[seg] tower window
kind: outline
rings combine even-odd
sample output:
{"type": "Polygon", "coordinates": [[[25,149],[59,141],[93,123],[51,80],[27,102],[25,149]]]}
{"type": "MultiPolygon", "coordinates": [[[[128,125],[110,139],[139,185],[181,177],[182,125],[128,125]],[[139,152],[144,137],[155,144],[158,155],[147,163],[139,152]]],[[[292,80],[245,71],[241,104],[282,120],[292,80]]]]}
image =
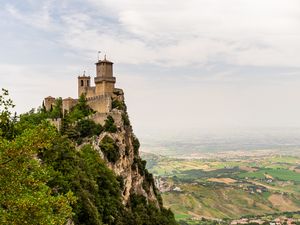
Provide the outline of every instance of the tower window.
{"type": "Polygon", "coordinates": [[[84,82],[85,81],[81,80],[81,86],[84,86],[84,82]]]}

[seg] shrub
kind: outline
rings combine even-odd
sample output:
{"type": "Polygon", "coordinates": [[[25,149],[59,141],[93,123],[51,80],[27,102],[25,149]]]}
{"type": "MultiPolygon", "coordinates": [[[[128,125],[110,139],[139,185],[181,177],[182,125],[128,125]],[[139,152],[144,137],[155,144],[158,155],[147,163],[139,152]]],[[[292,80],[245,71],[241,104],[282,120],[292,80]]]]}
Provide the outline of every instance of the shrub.
{"type": "Polygon", "coordinates": [[[108,136],[105,136],[100,143],[99,148],[100,146],[101,150],[109,162],[115,162],[120,158],[120,154],[118,146],[116,144],[113,139],[108,136]]]}
{"type": "Polygon", "coordinates": [[[125,106],[124,102],[117,100],[113,100],[112,103],[112,109],[116,108],[117,109],[122,110],[126,110],[126,106],[125,106]]]}
{"type": "Polygon", "coordinates": [[[123,113],[122,116],[123,122],[125,126],[130,126],[130,121],[127,113],[123,113]]]}
{"type": "Polygon", "coordinates": [[[80,137],[84,138],[85,137],[91,137],[95,135],[99,135],[102,131],[103,129],[101,125],[100,124],[96,124],[94,121],[87,119],[83,119],[85,120],[81,120],[77,123],[76,128],[80,134],[80,137]]]}
{"type": "Polygon", "coordinates": [[[140,143],[138,139],[137,139],[134,135],[132,139],[132,143],[134,150],[134,154],[137,155],[138,155],[138,151],[140,146],[140,143]]]}
{"type": "Polygon", "coordinates": [[[171,211],[164,208],[163,207],[160,211],[154,204],[150,202],[148,204],[144,196],[132,194],[130,197],[130,205],[134,220],[135,220],[135,224],[152,225],[175,225],[177,224],[171,211]]]}
{"type": "Polygon", "coordinates": [[[117,130],[117,128],[115,124],[114,123],[114,118],[113,120],[112,116],[108,116],[106,120],[105,119],[105,123],[103,127],[104,131],[111,132],[111,133],[115,133],[117,130]]]}

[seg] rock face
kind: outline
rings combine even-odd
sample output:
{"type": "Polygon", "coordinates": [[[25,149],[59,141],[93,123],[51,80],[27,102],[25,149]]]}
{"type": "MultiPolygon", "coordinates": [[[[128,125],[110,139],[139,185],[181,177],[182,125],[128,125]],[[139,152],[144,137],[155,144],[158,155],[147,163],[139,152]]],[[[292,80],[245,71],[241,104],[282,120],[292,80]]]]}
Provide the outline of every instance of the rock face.
{"type": "Polygon", "coordinates": [[[123,202],[124,206],[130,204],[130,197],[133,195],[141,195],[145,197],[148,203],[150,202],[160,209],[162,206],[161,199],[157,189],[154,183],[153,176],[145,168],[146,162],[139,157],[139,142],[133,133],[133,131],[126,110],[126,106],[124,100],[124,92],[120,89],[115,89],[112,98],[112,109],[109,113],[103,114],[96,113],[92,118],[95,122],[101,123],[104,127],[104,131],[93,141],[94,148],[98,150],[102,157],[107,163],[108,167],[112,169],[121,181],[123,190],[122,192],[123,202]],[[109,128],[108,119],[112,122],[109,128]]]}

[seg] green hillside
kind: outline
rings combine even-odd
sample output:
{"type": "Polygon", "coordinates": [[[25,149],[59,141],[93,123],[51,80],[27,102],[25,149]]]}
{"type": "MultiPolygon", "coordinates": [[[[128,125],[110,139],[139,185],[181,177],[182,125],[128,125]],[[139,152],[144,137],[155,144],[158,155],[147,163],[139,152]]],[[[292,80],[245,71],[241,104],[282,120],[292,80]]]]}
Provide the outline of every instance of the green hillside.
{"type": "MultiPolygon", "coordinates": [[[[122,177],[118,176],[110,169],[93,144],[96,136],[104,132],[113,133],[117,131],[114,121],[109,116],[104,125],[104,127],[85,117],[93,113],[86,103],[85,98],[81,97],[78,104],[69,113],[64,115],[62,127],[60,131],[50,124],[48,119],[61,117],[61,99],[57,99],[55,106],[51,111],[45,111],[42,107],[38,111],[33,110],[18,117],[12,114],[11,110],[14,106],[8,95],[8,91],[4,90],[0,96],[0,224],[19,225],[27,224],[34,225],[63,225],[67,224],[84,225],[129,225],[176,224],[173,213],[162,207],[162,202],[159,194],[154,188],[154,194],[160,201],[156,206],[139,193],[131,192],[126,206],[123,204],[122,193],[125,185],[122,177]]],[[[134,162],[131,166],[147,176],[147,182],[143,182],[143,188],[149,188],[153,183],[153,177],[145,168],[143,162],[138,155],[138,147],[136,144],[134,162]]],[[[106,158],[112,162],[119,158],[117,144],[111,139],[98,143],[105,150],[106,158]]],[[[137,137],[134,142],[138,142],[137,137]]]]}
{"type": "Polygon", "coordinates": [[[177,221],[198,221],[203,218],[215,220],[234,219],[251,216],[255,216],[275,213],[292,212],[300,211],[300,172],[297,168],[300,163],[300,158],[294,157],[271,156],[255,157],[244,157],[228,159],[180,159],[164,157],[160,157],[149,154],[144,154],[146,158],[151,161],[148,169],[156,175],[158,180],[163,180],[165,189],[162,195],[165,205],[171,208],[175,215],[177,221]]]}

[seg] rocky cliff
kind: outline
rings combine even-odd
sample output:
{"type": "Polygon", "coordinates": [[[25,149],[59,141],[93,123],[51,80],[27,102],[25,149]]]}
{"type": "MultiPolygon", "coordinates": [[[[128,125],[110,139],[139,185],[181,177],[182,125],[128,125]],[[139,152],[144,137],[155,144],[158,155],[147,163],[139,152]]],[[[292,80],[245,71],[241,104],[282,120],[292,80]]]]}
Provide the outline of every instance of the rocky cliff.
{"type": "Polygon", "coordinates": [[[72,205],[73,214],[72,221],[76,224],[94,224],[129,225],[133,224],[142,225],[153,225],[176,224],[173,213],[163,207],[161,196],[155,186],[153,176],[146,169],[146,161],[141,159],[139,152],[140,144],[132,129],[126,108],[123,90],[114,88],[114,92],[108,95],[107,112],[95,112],[90,106],[84,95],[80,96],[76,105],[62,116],[61,99],[57,99],[52,111],[42,110],[36,114],[30,114],[26,121],[38,117],[40,122],[45,118],[53,124],[60,121],[61,128],[51,148],[43,150],[40,155],[40,159],[52,169],[54,175],[48,185],[58,194],[68,194],[70,190],[76,198],[76,204],[72,205]]]}
{"type": "Polygon", "coordinates": [[[96,114],[91,118],[95,121],[103,121],[102,123],[104,130],[98,137],[93,140],[93,145],[95,149],[97,149],[101,156],[107,163],[108,167],[113,170],[121,181],[123,190],[122,192],[123,204],[126,205],[130,204],[130,199],[132,195],[141,195],[145,197],[147,202],[153,204],[158,208],[162,208],[162,202],[157,189],[154,183],[153,176],[145,169],[146,161],[142,160],[139,154],[139,142],[136,136],[134,135],[132,127],[129,120],[124,99],[124,92],[120,89],[115,89],[112,98],[112,110],[106,114],[96,114]]]}

